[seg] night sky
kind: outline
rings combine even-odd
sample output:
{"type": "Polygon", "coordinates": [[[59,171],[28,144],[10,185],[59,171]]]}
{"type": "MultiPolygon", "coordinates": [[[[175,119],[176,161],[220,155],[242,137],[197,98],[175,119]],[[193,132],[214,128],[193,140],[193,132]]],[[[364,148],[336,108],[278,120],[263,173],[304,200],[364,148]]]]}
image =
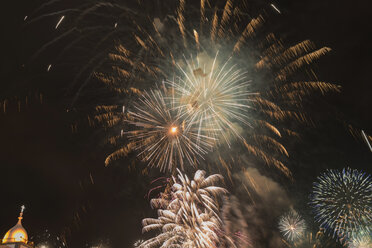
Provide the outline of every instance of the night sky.
{"type": "MultiPolygon", "coordinates": [[[[150,178],[128,170],[126,159],[109,167],[104,166],[105,157],[112,151],[100,140],[100,131],[80,125],[75,133],[70,126],[82,118],[78,111],[68,109],[72,87],[70,87],[71,76],[68,71],[54,68],[47,74],[48,59],[53,58],[56,49],[60,49],[59,45],[47,50],[36,58],[31,58],[40,47],[55,36],[54,26],[57,20],[47,18],[43,21],[25,25],[23,19],[44,2],[40,0],[28,1],[15,0],[2,3],[1,37],[0,100],[9,99],[9,106],[6,113],[0,110],[0,164],[1,168],[0,193],[2,197],[0,216],[0,236],[16,223],[21,204],[26,206],[23,223],[30,236],[36,236],[46,230],[57,235],[66,234],[69,247],[82,247],[109,240],[113,247],[128,247],[141,237],[141,221],[144,217],[154,215],[145,196],[150,187],[150,178]],[[16,96],[23,100],[18,112],[16,96]],[[28,105],[23,104],[27,95],[28,105]]],[[[306,199],[311,189],[311,182],[326,168],[342,168],[348,166],[372,173],[372,154],[363,140],[353,139],[345,125],[350,124],[372,135],[371,65],[370,58],[372,53],[370,33],[372,29],[370,1],[305,0],[301,1],[277,0],[276,4],[282,12],[280,24],[283,37],[293,42],[309,39],[316,43],[317,47],[328,46],[334,50],[317,63],[319,78],[323,81],[335,83],[342,86],[341,94],[331,94],[320,107],[315,104],[314,113],[319,114],[317,129],[305,131],[304,142],[288,149],[292,157],[292,167],[296,181],[286,188],[294,198],[306,199]]],[[[63,8],[63,2],[58,4],[63,8]]]]}

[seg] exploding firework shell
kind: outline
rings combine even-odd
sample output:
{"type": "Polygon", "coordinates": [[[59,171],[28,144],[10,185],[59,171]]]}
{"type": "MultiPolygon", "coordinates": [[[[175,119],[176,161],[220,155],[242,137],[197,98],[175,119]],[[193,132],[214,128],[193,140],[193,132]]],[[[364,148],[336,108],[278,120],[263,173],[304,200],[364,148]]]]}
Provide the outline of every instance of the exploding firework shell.
{"type": "Polygon", "coordinates": [[[192,180],[178,170],[178,176],[173,178],[173,183],[170,195],[166,195],[160,198],[152,199],[151,203],[153,207],[158,209],[158,219],[147,218],[142,221],[143,225],[143,232],[155,230],[161,230],[160,234],[143,242],[138,246],[141,248],[164,247],[201,248],[217,248],[222,238],[217,234],[221,232],[221,222],[218,204],[219,197],[227,193],[226,189],[213,185],[224,178],[218,174],[205,177],[205,171],[198,170],[195,174],[192,180]]]}
{"type": "Polygon", "coordinates": [[[174,100],[172,96],[164,97],[165,92],[158,90],[144,91],[138,102],[134,102],[133,110],[129,112],[129,116],[126,121],[134,127],[134,130],[125,132],[135,150],[137,150],[140,158],[151,166],[159,167],[161,171],[169,170],[174,172],[176,168],[180,167],[183,171],[186,160],[191,165],[197,165],[199,159],[211,149],[214,143],[214,139],[199,133],[199,129],[194,128],[192,123],[185,124],[187,121],[182,118],[181,109],[174,109],[174,100]]]}
{"type": "Polygon", "coordinates": [[[336,238],[340,240],[347,240],[355,237],[360,231],[371,232],[372,214],[372,182],[371,175],[361,172],[355,169],[346,168],[341,171],[337,170],[328,170],[318,177],[318,181],[314,183],[310,203],[314,211],[316,221],[336,238]]]}
{"type": "MultiPolygon", "coordinates": [[[[101,121],[107,130],[123,129],[119,120],[121,112],[114,112],[124,105],[127,109],[132,106],[132,92],[152,88],[154,82],[170,81],[179,97],[178,101],[184,110],[182,114],[200,124],[195,133],[205,135],[230,144],[232,138],[244,138],[243,143],[248,153],[267,165],[274,166],[291,178],[291,173],[284,163],[288,155],[283,140],[300,136],[297,132],[284,125],[288,120],[303,123],[311,123],[311,119],[303,112],[302,101],[313,92],[325,93],[340,90],[336,85],[318,81],[311,64],[330,51],[328,47],[317,48],[311,41],[306,40],[289,47],[271,33],[259,32],[265,21],[264,15],[257,14],[254,6],[248,0],[236,1],[157,1],[104,1],[96,0],[80,5],[75,1],[73,6],[34,18],[30,16],[26,19],[31,22],[46,16],[55,16],[55,24],[59,35],[42,47],[36,54],[58,41],[63,40],[68,42],[54,61],[47,62],[56,66],[58,60],[77,47],[86,47],[83,57],[89,60],[81,62],[81,68],[72,84],[74,94],[73,105],[93,78],[102,82],[105,88],[113,91],[125,100],[111,102],[99,107],[108,111],[95,118],[101,121]],[[216,80],[208,80],[214,71],[216,76],[220,73],[233,80],[222,80],[219,85],[216,80]],[[200,60],[201,56],[214,57],[218,51],[219,55],[212,71],[213,58],[208,64],[200,60]],[[186,76],[193,78],[196,87],[192,90],[186,76]],[[225,86],[204,92],[205,86],[225,86]],[[243,97],[247,92],[258,92],[257,96],[243,97]],[[220,101],[205,101],[204,94],[220,101]],[[242,77],[241,81],[234,79],[234,73],[242,77]],[[252,84],[247,88],[247,79],[253,79],[252,84]],[[230,59],[229,63],[222,69],[224,62],[230,59]]],[[[120,147],[106,158],[106,165],[128,154],[132,147],[120,147]]],[[[115,134],[111,135],[109,143],[116,145],[121,144],[115,134]]],[[[36,11],[52,6],[54,1],[49,1],[36,11]]],[[[272,11],[277,11],[276,6],[263,3],[272,11]]],[[[102,99],[102,93],[94,86],[94,92],[99,92],[96,98],[102,99]]],[[[185,122],[185,129],[189,129],[189,123],[194,121],[185,122]]]]}
{"type": "Polygon", "coordinates": [[[306,228],[306,224],[302,217],[296,212],[296,211],[292,210],[291,211],[285,214],[280,218],[279,223],[279,229],[285,238],[290,241],[295,241],[301,238],[304,234],[306,228]]]}
{"type": "Polygon", "coordinates": [[[213,137],[218,140],[222,137],[223,140],[230,145],[230,139],[229,134],[243,139],[241,128],[238,128],[236,123],[240,123],[244,125],[251,126],[248,120],[247,110],[253,107],[250,101],[250,96],[254,94],[248,90],[250,80],[247,79],[247,72],[240,68],[235,64],[231,65],[231,58],[219,65],[218,51],[213,60],[205,56],[199,55],[194,59],[186,60],[185,66],[177,65],[182,74],[176,77],[173,81],[168,80],[167,82],[175,91],[177,106],[175,107],[180,109],[184,118],[188,121],[189,125],[194,124],[198,125],[198,133],[213,137]]]}

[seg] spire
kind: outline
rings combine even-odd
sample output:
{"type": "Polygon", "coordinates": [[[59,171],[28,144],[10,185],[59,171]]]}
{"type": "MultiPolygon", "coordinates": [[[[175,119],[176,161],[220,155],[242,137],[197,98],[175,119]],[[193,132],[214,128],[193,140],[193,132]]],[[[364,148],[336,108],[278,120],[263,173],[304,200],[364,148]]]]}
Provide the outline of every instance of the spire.
{"type": "Polygon", "coordinates": [[[18,223],[21,224],[21,220],[23,219],[23,213],[25,209],[25,206],[23,205],[22,204],[21,209],[18,219],[18,223]]]}
{"type": "Polygon", "coordinates": [[[28,241],[28,236],[26,231],[23,227],[22,225],[23,213],[25,209],[25,206],[23,205],[22,204],[20,213],[19,215],[17,224],[6,233],[2,241],[3,244],[8,243],[12,243],[16,242],[16,243],[20,242],[23,243],[27,243],[28,241]]]}

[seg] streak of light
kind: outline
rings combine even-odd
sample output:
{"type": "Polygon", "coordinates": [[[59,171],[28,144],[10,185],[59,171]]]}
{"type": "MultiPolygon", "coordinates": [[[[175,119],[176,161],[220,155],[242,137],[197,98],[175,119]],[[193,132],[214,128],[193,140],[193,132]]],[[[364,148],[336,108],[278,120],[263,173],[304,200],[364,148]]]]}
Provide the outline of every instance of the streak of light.
{"type": "Polygon", "coordinates": [[[51,68],[52,64],[49,64],[47,68],[48,73],[49,72],[51,68]]]}
{"type": "Polygon", "coordinates": [[[361,132],[363,137],[369,148],[372,153],[372,147],[363,129],[361,132]]]}
{"type": "Polygon", "coordinates": [[[63,15],[57,23],[55,27],[55,29],[57,29],[64,19],[66,17],[64,16],[63,15]]]}
{"type": "Polygon", "coordinates": [[[281,12],[274,4],[270,4],[273,9],[276,10],[280,15],[281,13],[281,12]]]}
{"type": "Polygon", "coordinates": [[[24,18],[24,21],[26,21],[28,17],[27,14],[24,18]]]}
{"type": "Polygon", "coordinates": [[[91,173],[89,174],[91,182],[93,185],[94,183],[94,181],[91,173]]]}

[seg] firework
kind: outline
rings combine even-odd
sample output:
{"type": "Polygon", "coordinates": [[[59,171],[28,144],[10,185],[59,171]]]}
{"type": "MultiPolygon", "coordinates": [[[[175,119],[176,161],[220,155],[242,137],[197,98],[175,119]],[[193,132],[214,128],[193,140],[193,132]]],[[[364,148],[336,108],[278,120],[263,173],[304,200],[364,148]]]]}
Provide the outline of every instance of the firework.
{"type": "Polygon", "coordinates": [[[281,232],[286,239],[290,241],[294,241],[297,240],[303,236],[305,231],[306,227],[305,221],[302,218],[296,211],[292,210],[291,211],[285,214],[280,218],[279,223],[279,228],[281,232]]]}
{"type": "MultiPolygon", "coordinates": [[[[180,109],[185,131],[207,136],[231,145],[232,139],[237,137],[249,153],[267,165],[276,167],[289,177],[292,175],[283,162],[289,155],[282,141],[289,137],[299,137],[298,133],[285,127],[288,120],[308,124],[312,122],[303,110],[302,101],[314,92],[326,93],[340,90],[336,85],[318,81],[311,64],[332,50],[327,47],[318,48],[308,39],[287,48],[273,33],[258,32],[265,22],[264,16],[253,12],[248,1],[218,1],[214,3],[203,0],[197,3],[183,1],[96,1],[40,16],[53,16],[60,35],[42,47],[37,55],[53,43],[63,40],[70,41],[56,58],[57,60],[70,50],[80,44],[89,49],[86,55],[87,59],[71,85],[76,89],[72,102],[73,106],[85,88],[89,87],[89,82],[99,80],[115,97],[113,102],[98,107],[99,112],[94,118],[110,131],[110,143],[121,147],[107,158],[106,164],[127,155],[131,147],[119,145],[128,141],[128,135],[118,135],[124,128],[121,110],[123,106],[134,113],[133,102],[139,92],[153,88],[154,84],[165,81],[169,91],[174,91],[176,110],[180,109]],[[69,28],[67,20],[73,20],[74,26],[69,28]],[[97,16],[101,18],[97,24],[97,16]]],[[[152,161],[147,151],[139,150],[142,159],[152,161]]],[[[272,11],[280,11],[276,6],[266,4],[263,9],[268,8],[272,11]]],[[[160,165],[163,169],[174,167],[175,163],[171,165],[160,165]]],[[[28,18],[29,23],[41,18],[28,18]]],[[[54,69],[58,61],[51,61],[54,69]]],[[[199,156],[191,153],[190,158],[199,156]]],[[[49,3],[41,7],[53,5],[49,3]]],[[[103,94],[96,97],[101,99],[103,94]]]]}
{"type": "Polygon", "coordinates": [[[372,218],[372,185],[371,176],[365,173],[360,172],[355,169],[346,168],[341,171],[337,170],[329,170],[318,177],[318,181],[314,183],[310,203],[315,213],[315,218],[318,223],[328,231],[333,234],[333,237],[345,239],[352,238],[361,230],[369,231],[372,218]]]}
{"type": "Polygon", "coordinates": [[[355,237],[351,238],[351,240],[347,242],[347,247],[350,248],[368,248],[372,247],[372,233],[370,233],[362,231],[363,232],[358,233],[355,237]]]}
{"type": "Polygon", "coordinates": [[[208,247],[218,247],[220,237],[218,235],[221,225],[221,221],[218,211],[218,198],[227,192],[224,188],[213,185],[221,180],[223,176],[216,174],[205,178],[205,172],[200,170],[195,173],[194,179],[190,180],[186,175],[182,175],[179,170],[177,179],[173,176],[173,183],[170,195],[164,195],[160,198],[152,199],[151,203],[153,207],[158,209],[158,219],[147,218],[143,220],[143,232],[155,230],[159,230],[162,232],[155,237],[145,241],[138,246],[142,248],[159,247],[193,247],[197,248],[208,247]]]}
{"type": "Polygon", "coordinates": [[[134,247],[138,247],[145,241],[141,239],[138,240],[134,242],[134,247]]]}
{"type": "Polygon", "coordinates": [[[174,101],[170,99],[165,98],[162,91],[158,90],[145,91],[134,106],[134,110],[128,113],[129,116],[126,121],[133,126],[135,130],[125,132],[124,135],[127,135],[133,150],[137,150],[140,158],[151,166],[159,167],[162,172],[166,170],[173,171],[179,167],[184,170],[184,160],[188,161],[191,165],[195,165],[200,157],[208,151],[213,146],[213,139],[199,133],[193,128],[191,123],[185,128],[185,122],[182,118],[180,109],[174,110],[173,105],[174,101]]]}
{"type": "Polygon", "coordinates": [[[203,127],[207,132],[207,136],[218,138],[222,136],[225,141],[230,144],[227,134],[231,133],[236,136],[242,138],[234,123],[236,121],[250,126],[247,115],[247,110],[253,107],[249,102],[249,96],[254,95],[247,90],[250,81],[247,80],[247,72],[241,69],[237,69],[237,65],[229,65],[231,58],[221,65],[218,65],[218,52],[212,61],[202,57],[198,57],[190,62],[186,61],[187,66],[184,68],[178,64],[177,65],[183,75],[172,81],[168,81],[168,84],[175,89],[176,94],[177,108],[181,109],[190,124],[195,123],[199,128],[198,133],[203,133],[203,127]]]}
{"type": "MultiPolygon", "coordinates": [[[[246,18],[240,15],[242,6],[234,6],[231,1],[227,1],[221,18],[217,11],[201,22],[199,29],[195,27],[193,20],[185,19],[187,6],[182,0],[174,15],[177,19],[167,18],[162,21],[153,17],[154,23],[139,27],[133,39],[138,47],[133,48],[124,42],[116,46],[116,52],[109,55],[115,66],[113,73],[96,73],[97,78],[119,92],[125,92],[136,82],[136,87],[145,88],[148,82],[145,78],[166,79],[166,86],[174,93],[175,109],[181,110],[181,116],[185,121],[185,131],[195,127],[194,133],[207,136],[231,145],[232,137],[237,137],[242,141],[248,152],[270,166],[274,165],[287,176],[291,176],[290,170],[276,157],[289,155],[281,140],[286,136],[297,136],[297,132],[277,126],[289,119],[304,123],[312,122],[302,110],[301,101],[307,96],[316,91],[324,93],[339,90],[335,85],[314,81],[308,82],[304,81],[294,82],[289,81],[296,71],[327,53],[330,49],[326,47],[315,51],[313,42],[305,41],[287,49],[273,34],[268,34],[264,41],[256,44],[252,41],[256,36],[256,32],[264,21],[262,16],[252,19],[246,24],[240,22],[246,18]],[[274,74],[267,82],[250,81],[251,78],[259,78],[263,75],[274,74]],[[137,55],[136,50],[143,52],[145,60],[136,63],[137,55]],[[259,59],[246,54],[252,54],[252,48],[255,52],[262,51],[259,59]],[[236,9],[235,16],[230,12],[232,7],[236,9]],[[192,32],[186,28],[194,25],[192,32]],[[239,30],[238,26],[245,26],[244,30],[239,30]],[[254,65],[246,61],[256,61],[254,65]],[[186,59],[185,54],[191,59],[186,59]],[[234,28],[229,28],[229,24],[234,28]]],[[[201,14],[207,16],[206,9],[201,9],[201,14]]]]}

